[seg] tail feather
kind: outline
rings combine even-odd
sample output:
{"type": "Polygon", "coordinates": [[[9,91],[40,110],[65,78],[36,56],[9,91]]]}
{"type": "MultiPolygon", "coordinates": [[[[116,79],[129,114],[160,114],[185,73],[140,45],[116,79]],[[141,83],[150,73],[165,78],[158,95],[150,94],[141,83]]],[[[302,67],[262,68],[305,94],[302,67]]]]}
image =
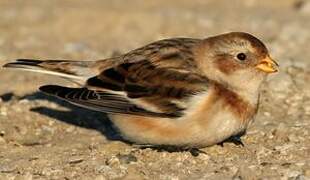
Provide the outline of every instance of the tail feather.
{"type": "Polygon", "coordinates": [[[89,78],[95,75],[91,68],[91,65],[95,62],[93,61],[79,61],[57,60],[44,60],[46,61],[41,60],[29,59],[18,59],[14,62],[8,63],[3,66],[5,68],[13,68],[42,73],[54,75],[66,78],[68,78],[74,81],[85,81],[89,78]]]}
{"type": "Polygon", "coordinates": [[[4,65],[3,66],[3,67],[8,68],[20,68],[24,67],[27,68],[27,66],[37,66],[43,61],[37,60],[30,60],[22,59],[18,59],[14,62],[8,63],[4,65]]]}

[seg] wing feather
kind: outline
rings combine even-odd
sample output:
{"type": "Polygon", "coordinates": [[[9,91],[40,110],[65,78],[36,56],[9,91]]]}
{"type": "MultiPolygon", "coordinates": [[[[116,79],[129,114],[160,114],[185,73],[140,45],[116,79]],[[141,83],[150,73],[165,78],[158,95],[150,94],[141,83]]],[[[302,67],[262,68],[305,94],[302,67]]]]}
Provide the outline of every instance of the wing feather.
{"type": "Polygon", "coordinates": [[[71,103],[83,107],[97,111],[109,113],[124,114],[140,115],[144,116],[167,117],[178,117],[176,114],[160,113],[149,111],[137,106],[137,105],[133,104],[124,97],[120,96],[122,95],[113,94],[101,91],[100,92],[89,90],[86,88],[71,88],[53,85],[48,85],[46,86],[41,86],[39,89],[43,92],[52,95],[70,102],[71,103]]]}
{"type": "Polygon", "coordinates": [[[133,103],[145,108],[152,107],[162,113],[167,113],[181,114],[184,109],[184,106],[180,106],[180,104],[184,105],[184,101],[187,101],[190,97],[207,89],[208,81],[206,77],[202,76],[195,61],[194,46],[201,41],[196,39],[177,38],[159,41],[148,45],[130,52],[118,58],[119,63],[109,68],[102,69],[98,75],[88,79],[85,87],[91,89],[102,91],[107,91],[112,93],[121,92],[133,103]]]}

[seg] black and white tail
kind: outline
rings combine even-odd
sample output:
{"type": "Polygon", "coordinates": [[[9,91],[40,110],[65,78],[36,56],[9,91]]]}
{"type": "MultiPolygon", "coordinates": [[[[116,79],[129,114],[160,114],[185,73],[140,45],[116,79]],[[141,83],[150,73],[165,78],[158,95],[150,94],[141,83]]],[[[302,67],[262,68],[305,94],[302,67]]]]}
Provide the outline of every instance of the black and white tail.
{"type": "Polygon", "coordinates": [[[83,83],[89,78],[96,75],[94,73],[92,70],[92,65],[96,62],[94,61],[80,61],[58,60],[46,60],[22,59],[17,59],[16,61],[9,63],[6,64],[2,67],[7,68],[14,68],[23,70],[36,72],[54,75],[69,79],[75,82],[82,83],[83,83]]]}

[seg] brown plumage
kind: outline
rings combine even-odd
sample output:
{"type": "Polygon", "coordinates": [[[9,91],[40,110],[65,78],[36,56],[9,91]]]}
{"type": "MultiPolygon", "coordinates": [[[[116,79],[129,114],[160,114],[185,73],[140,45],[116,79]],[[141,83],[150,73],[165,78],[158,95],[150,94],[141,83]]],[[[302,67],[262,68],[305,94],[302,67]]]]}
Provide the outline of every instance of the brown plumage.
{"type": "Polygon", "coordinates": [[[260,40],[250,34],[239,32],[233,32],[203,39],[177,38],[157,41],[117,57],[95,61],[75,61],[49,60],[45,61],[21,59],[5,65],[4,67],[17,68],[62,76],[80,84],[82,88],[74,88],[49,85],[40,87],[41,91],[68,101],[74,104],[91,109],[108,113],[112,121],[120,131],[124,138],[140,144],[167,145],[186,147],[203,147],[222,142],[226,139],[244,132],[256,113],[258,105],[259,89],[267,74],[277,71],[277,63],[271,59],[265,46],[260,40]]]}

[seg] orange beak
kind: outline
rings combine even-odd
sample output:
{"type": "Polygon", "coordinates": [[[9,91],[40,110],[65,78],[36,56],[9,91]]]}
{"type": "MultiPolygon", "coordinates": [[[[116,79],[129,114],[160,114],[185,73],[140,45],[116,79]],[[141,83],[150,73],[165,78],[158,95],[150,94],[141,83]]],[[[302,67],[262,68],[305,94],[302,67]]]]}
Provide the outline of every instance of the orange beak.
{"type": "Polygon", "coordinates": [[[259,63],[259,64],[256,65],[256,68],[267,73],[273,73],[279,71],[279,66],[277,62],[270,58],[270,56],[265,57],[267,58],[262,59],[259,63]]]}

